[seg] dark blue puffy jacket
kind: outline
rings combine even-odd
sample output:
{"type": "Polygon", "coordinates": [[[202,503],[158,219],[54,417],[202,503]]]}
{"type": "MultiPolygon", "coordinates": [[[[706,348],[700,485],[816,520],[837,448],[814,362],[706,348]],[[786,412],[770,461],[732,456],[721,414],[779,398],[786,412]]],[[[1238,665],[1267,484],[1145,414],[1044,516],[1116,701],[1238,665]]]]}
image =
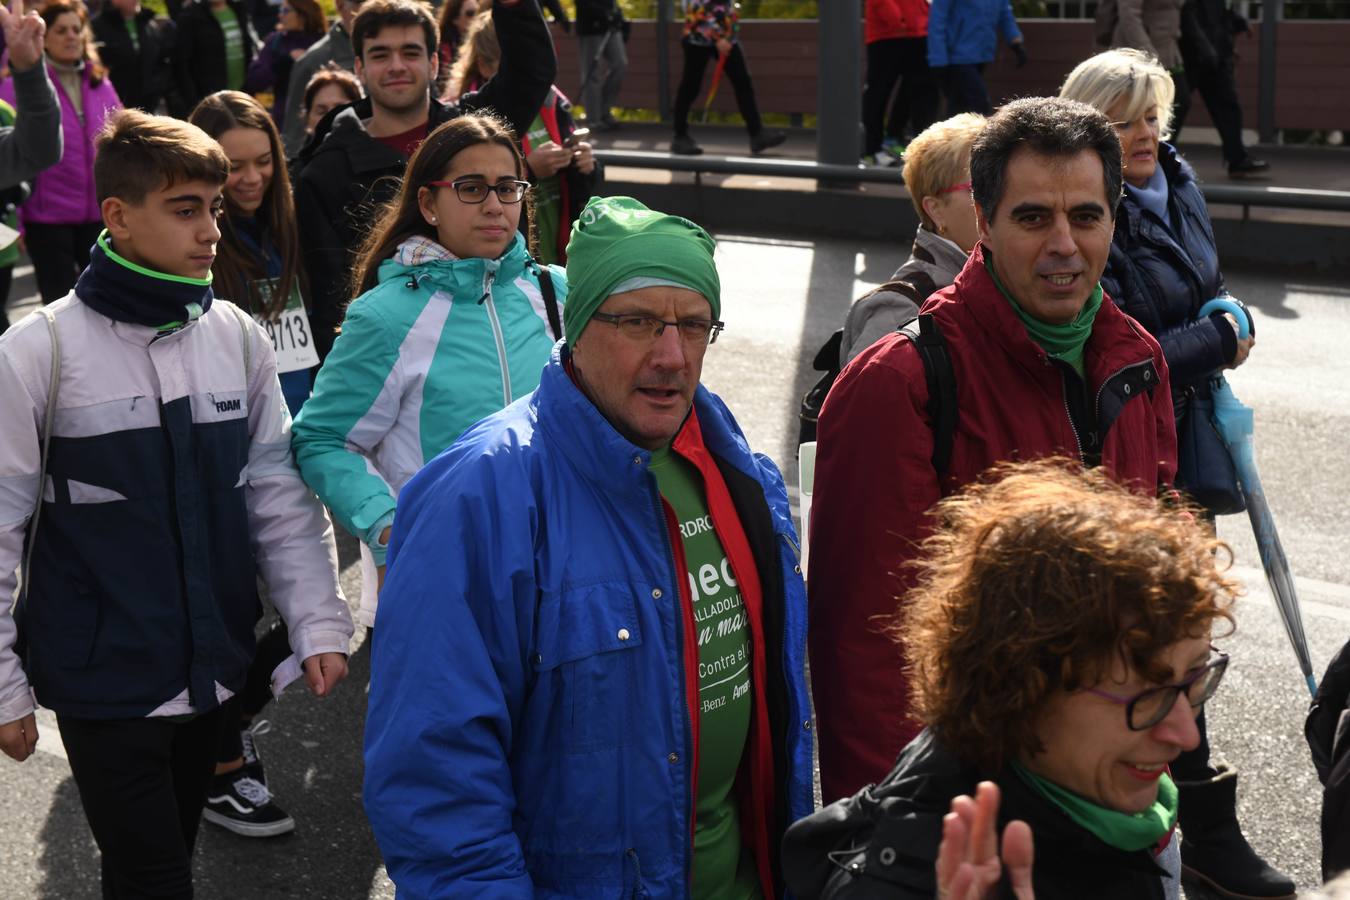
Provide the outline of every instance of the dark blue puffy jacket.
{"type": "Polygon", "coordinates": [[[1142,324],[1159,342],[1170,371],[1175,407],[1179,417],[1185,405],[1175,401],[1190,388],[1205,389],[1205,378],[1233,360],[1237,338],[1228,322],[1219,315],[1196,321],[1194,315],[1206,301],[1227,293],[1219,266],[1211,222],[1193,170],[1168,143],[1159,144],[1159,159],[1169,187],[1168,205],[1171,223],[1162,222],[1154,213],[1144,210],[1132,192],[1127,190],[1119,208],[1108,264],[1101,280],[1106,293],[1127,313],[1142,324]]]}

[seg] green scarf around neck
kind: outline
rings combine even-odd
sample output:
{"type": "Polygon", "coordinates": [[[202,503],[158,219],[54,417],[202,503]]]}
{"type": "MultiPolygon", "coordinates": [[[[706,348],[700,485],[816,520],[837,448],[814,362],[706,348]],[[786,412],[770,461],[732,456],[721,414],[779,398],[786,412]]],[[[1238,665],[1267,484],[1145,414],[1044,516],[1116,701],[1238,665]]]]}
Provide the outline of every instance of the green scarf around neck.
{"type": "Polygon", "coordinates": [[[1099,282],[1076,318],[1070,322],[1058,325],[1045,323],[1027,314],[1012,295],[1006,289],[997,275],[990,255],[986,251],[985,260],[986,268],[998,289],[1013,307],[1033,341],[1044,350],[1049,357],[1062,360],[1072,366],[1080,377],[1085,377],[1085,370],[1083,361],[1085,345],[1090,336],[1095,318],[1103,300],[1103,292],[1099,282]]]}
{"type": "Polygon", "coordinates": [[[1058,807],[1074,822],[1110,846],[1125,852],[1133,852],[1152,847],[1176,825],[1178,812],[1178,789],[1168,773],[1163,773],[1159,779],[1158,797],[1152,806],[1140,813],[1128,814],[1105,808],[1061,787],[1014,762],[1011,768],[1038,793],[1058,807]]]}

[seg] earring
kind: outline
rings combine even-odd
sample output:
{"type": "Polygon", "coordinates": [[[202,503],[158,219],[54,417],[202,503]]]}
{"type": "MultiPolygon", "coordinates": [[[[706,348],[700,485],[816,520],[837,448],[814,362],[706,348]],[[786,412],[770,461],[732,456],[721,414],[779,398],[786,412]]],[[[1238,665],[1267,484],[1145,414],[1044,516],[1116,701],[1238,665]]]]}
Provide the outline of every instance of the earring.
{"type": "Polygon", "coordinates": [[[430,224],[434,225],[438,224],[438,218],[434,216],[430,218],[430,224]]]}
{"type": "Polygon", "coordinates": [[[946,225],[942,223],[938,223],[938,235],[946,235],[947,231],[946,225]]]}

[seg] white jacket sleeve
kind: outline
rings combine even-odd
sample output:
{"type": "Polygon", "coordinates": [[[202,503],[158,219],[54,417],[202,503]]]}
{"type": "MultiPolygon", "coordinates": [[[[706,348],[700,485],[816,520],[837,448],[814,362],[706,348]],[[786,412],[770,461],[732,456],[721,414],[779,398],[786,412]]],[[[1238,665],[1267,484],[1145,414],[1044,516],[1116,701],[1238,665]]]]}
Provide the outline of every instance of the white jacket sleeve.
{"type": "Polygon", "coordinates": [[[0,342],[0,724],[16,721],[34,710],[33,696],[14,646],[17,638],[13,607],[27,526],[37,503],[40,462],[40,430],[45,410],[46,384],[35,384],[36,376],[26,379],[23,371],[42,372],[42,380],[46,382],[50,364],[47,336],[38,333],[46,328],[45,320],[25,328],[13,327],[0,342]],[[23,366],[25,347],[38,348],[36,337],[41,337],[42,365],[23,366]]]}
{"type": "Polygon", "coordinates": [[[322,504],[302,480],[291,454],[291,419],[278,381],[274,351],[263,330],[249,319],[253,347],[248,386],[250,447],[245,479],[246,502],[255,559],[272,601],[289,629],[291,647],[298,662],[322,652],[348,653],[354,629],[351,613],[338,581],[338,564],[334,531],[322,504]]]}

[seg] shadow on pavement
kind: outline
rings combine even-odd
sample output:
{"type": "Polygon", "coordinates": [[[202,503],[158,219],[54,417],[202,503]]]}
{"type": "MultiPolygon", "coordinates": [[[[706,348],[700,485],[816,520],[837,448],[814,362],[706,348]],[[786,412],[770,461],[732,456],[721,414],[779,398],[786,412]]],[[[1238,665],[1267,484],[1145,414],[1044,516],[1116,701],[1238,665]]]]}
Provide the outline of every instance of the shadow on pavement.
{"type": "Polygon", "coordinates": [[[99,852],[87,824],[75,781],[69,775],[56,789],[39,841],[43,849],[38,865],[43,874],[38,896],[44,900],[72,900],[97,896],[100,879],[99,852]]]}
{"type": "Polygon", "coordinates": [[[1240,299],[1260,315],[1272,318],[1293,320],[1299,318],[1298,312],[1288,305],[1289,292],[1285,274],[1281,273],[1279,277],[1274,277],[1272,272],[1256,267],[1238,267],[1230,266],[1225,268],[1225,273],[1230,276],[1235,274],[1260,279],[1262,283],[1262,288],[1251,297],[1239,295],[1240,299]]]}
{"type": "Polygon", "coordinates": [[[858,249],[830,241],[820,241],[813,248],[799,345],[798,362],[786,417],[792,423],[776,458],[789,461],[783,477],[789,486],[796,487],[800,478],[795,463],[798,456],[798,428],[801,397],[823,374],[814,369],[812,363],[817,351],[836,329],[841,328],[850,305],[855,298],[852,294],[855,277],[873,286],[885,282],[907,257],[909,246],[898,247],[890,254],[865,254],[862,274],[855,274],[858,249]]]}
{"type": "Polygon", "coordinates": [[[295,833],[270,839],[244,838],[204,822],[195,857],[196,896],[201,900],[232,898],[314,898],[318,900],[364,900],[377,894],[371,887],[383,863],[361,804],[362,746],[370,657],[367,643],[349,659],[349,675],[329,699],[315,699],[296,684],[261,714],[272,723],[271,731],[257,740],[274,798],[296,821],[295,833]]]}

